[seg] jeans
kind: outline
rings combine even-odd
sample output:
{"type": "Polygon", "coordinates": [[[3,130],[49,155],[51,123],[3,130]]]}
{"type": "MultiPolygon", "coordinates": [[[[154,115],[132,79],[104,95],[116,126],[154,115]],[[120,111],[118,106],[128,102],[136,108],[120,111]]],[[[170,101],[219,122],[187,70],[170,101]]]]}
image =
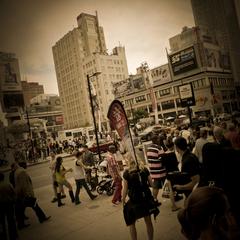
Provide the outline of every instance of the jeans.
{"type": "Polygon", "coordinates": [[[75,200],[75,202],[79,202],[80,201],[79,198],[80,188],[81,190],[82,186],[84,187],[87,193],[91,199],[94,197],[94,196],[90,190],[87,184],[85,179],[75,179],[76,185],[75,200]]]}

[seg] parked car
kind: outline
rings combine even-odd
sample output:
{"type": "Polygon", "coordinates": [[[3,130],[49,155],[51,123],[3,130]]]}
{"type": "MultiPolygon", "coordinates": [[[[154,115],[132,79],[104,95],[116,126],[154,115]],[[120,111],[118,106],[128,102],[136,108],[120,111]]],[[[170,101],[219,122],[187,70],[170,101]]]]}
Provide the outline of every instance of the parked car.
{"type": "MultiPolygon", "coordinates": [[[[107,152],[110,145],[114,144],[113,141],[108,141],[108,142],[102,139],[99,139],[99,145],[100,153],[102,153],[107,152]]],[[[86,145],[88,146],[88,149],[92,152],[97,154],[98,152],[98,150],[97,145],[95,140],[91,140],[93,141],[89,141],[86,145]]]]}
{"type": "Polygon", "coordinates": [[[152,125],[154,126],[150,126],[148,127],[139,134],[139,137],[141,142],[146,141],[150,141],[153,134],[159,134],[162,128],[160,125],[152,125]]]}

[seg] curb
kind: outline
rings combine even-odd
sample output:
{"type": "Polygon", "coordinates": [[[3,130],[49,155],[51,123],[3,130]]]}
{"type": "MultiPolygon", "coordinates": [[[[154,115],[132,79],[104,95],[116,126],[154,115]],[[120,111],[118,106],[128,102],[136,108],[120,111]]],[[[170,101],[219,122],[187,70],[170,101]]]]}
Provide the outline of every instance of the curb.
{"type": "MultiPolygon", "coordinates": [[[[37,161],[33,163],[27,163],[27,167],[31,167],[32,166],[41,164],[46,163],[50,161],[49,159],[45,159],[47,160],[37,161]]],[[[2,169],[0,167],[0,172],[1,172],[5,173],[10,171],[11,170],[10,167],[6,167],[8,168],[2,169]]],[[[74,154],[70,154],[68,155],[62,156],[62,158],[66,158],[74,156],[74,154]]]]}

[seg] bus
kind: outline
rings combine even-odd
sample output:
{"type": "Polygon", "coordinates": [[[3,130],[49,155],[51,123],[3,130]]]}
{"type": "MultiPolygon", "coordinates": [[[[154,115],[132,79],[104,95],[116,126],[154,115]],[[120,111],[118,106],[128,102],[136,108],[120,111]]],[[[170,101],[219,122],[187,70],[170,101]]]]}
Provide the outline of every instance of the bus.
{"type": "Polygon", "coordinates": [[[73,141],[73,139],[78,138],[79,138],[85,135],[86,137],[87,142],[93,140],[94,136],[94,128],[92,127],[81,127],[83,128],[78,128],[65,130],[59,131],[58,134],[57,140],[62,142],[63,141],[73,141]]]}

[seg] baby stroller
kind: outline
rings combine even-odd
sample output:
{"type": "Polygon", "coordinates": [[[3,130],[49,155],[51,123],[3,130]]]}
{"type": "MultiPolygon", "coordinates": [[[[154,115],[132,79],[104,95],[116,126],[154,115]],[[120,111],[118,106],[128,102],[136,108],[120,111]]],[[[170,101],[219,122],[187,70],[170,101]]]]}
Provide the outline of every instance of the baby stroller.
{"type": "Polygon", "coordinates": [[[108,196],[111,196],[112,195],[114,191],[113,180],[110,175],[108,175],[104,177],[105,178],[101,180],[96,188],[97,192],[97,193],[101,194],[105,191],[108,196]]]}

